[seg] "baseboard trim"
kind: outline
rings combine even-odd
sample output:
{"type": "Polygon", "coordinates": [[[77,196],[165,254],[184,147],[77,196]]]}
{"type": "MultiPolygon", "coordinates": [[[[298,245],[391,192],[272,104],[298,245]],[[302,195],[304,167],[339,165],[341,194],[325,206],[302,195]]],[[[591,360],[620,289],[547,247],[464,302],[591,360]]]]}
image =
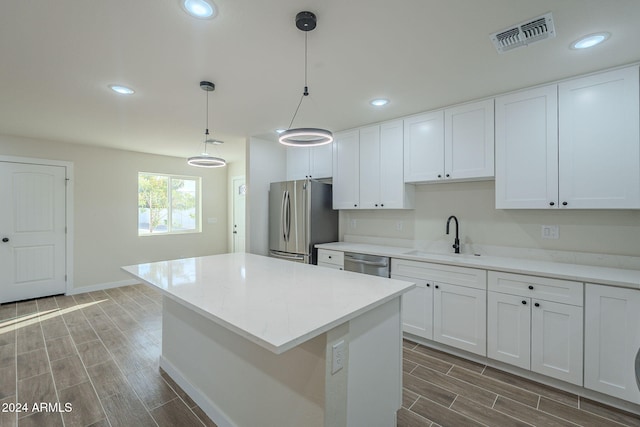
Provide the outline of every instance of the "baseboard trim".
{"type": "Polygon", "coordinates": [[[203,394],[201,390],[190,383],[174,365],[163,356],[161,354],[159,365],[189,396],[207,415],[214,422],[220,427],[236,427],[236,425],[207,397],[203,394]]]}
{"type": "Polygon", "coordinates": [[[122,281],[109,282],[86,286],[77,287],[69,290],[65,293],[68,295],[74,295],[83,293],[103,290],[115,288],[125,286],[138,284],[141,282],[138,280],[132,279],[120,280],[122,281]]]}

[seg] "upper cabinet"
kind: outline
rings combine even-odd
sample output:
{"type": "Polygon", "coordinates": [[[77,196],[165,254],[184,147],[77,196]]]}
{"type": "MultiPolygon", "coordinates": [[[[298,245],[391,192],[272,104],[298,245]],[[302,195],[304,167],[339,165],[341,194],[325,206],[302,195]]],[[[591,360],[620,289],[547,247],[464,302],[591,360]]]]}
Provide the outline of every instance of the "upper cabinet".
{"type": "Polygon", "coordinates": [[[360,129],[360,163],[359,167],[360,175],[360,209],[404,209],[413,207],[413,197],[414,191],[413,186],[404,183],[403,174],[403,124],[402,119],[360,129]]]}
{"type": "Polygon", "coordinates": [[[354,130],[336,133],[334,136],[333,149],[333,163],[334,167],[333,180],[333,209],[357,209],[359,205],[359,130],[354,130]]]}
{"type": "Polygon", "coordinates": [[[521,208],[542,208],[558,206],[558,152],[557,85],[551,85],[495,98],[495,156],[496,160],[495,177],[496,209],[521,208]]]}
{"type": "Polygon", "coordinates": [[[496,209],[518,208],[609,209],[640,208],[640,123],[639,68],[635,66],[589,76],[496,98],[496,209]]]}
{"type": "Polygon", "coordinates": [[[370,126],[347,132],[337,134],[334,149],[334,162],[335,168],[333,181],[334,209],[407,209],[413,207],[413,186],[403,183],[403,132],[402,119],[377,125],[370,126]]]}
{"type": "Polygon", "coordinates": [[[332,172],[333,155],[331,143],[323,146],[304,148],[306,147],[287,147],[286,152],[287,180],[310,179],[317,179],[332,178],[332,172]]]}
{"type": "Polygon", "coordinates": [[[561,207],[578,208],[640,208],[640,158],[639,67],[627,68],[568,81],[559,85],[559,200],[561,207]]]}
{"type": "Polygon", "coordinates": [[[405,133],[404,137],[405,157],[405,182],[436,182],[446,180],[466,180],[489,179],[494,176],[494,105],[492,99],[462,105],[443,110],[410,117],[404,120],[405,133]]]}

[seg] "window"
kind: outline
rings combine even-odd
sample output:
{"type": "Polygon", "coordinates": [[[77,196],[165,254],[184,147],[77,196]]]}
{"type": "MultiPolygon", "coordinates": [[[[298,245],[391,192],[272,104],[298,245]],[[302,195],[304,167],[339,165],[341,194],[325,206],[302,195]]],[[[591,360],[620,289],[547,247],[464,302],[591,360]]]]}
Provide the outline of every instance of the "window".
{"type": "Polygon", "coordinates": [[[171,234],[201,232],[201,214],[200,177],[177,176],[147,173],[139,172],[138,177],[138,235],[171,234]]]}

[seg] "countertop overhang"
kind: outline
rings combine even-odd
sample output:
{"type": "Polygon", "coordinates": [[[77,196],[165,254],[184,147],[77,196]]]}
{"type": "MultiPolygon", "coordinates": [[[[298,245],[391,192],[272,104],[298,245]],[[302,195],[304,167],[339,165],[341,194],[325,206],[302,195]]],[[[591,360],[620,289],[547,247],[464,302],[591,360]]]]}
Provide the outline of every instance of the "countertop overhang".
{"type": "Polygon", "coordinates": [[[630,288],[640,289],[640,270],[635,270],[555,262],[525,259],[467,254],[441,254],[416,251],[409,248],[347,242],[336,242],[332,243],[317,244],[315,247],[346,252],[353,252],[441,264],[476,268],[513,273],[547,277],[630,288]]]}
{"type": "Polygon", "coordinates": [[[414,287],[414,283],[330,269],[244,253],[233,253],[148,263],[122,267],[122,269],[145,283],[161,289],[163,295],[180,303],[218,324],[277,354],[284,352],[401,295],[414,287]]]}

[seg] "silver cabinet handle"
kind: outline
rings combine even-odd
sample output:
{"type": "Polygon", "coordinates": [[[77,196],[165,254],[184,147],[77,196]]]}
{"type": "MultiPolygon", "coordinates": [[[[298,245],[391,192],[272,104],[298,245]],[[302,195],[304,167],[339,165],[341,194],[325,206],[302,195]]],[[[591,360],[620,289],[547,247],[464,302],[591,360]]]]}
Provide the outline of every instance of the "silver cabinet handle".
{"type": "Polygon", "coordinates": [[[640,391],[640,349],[639,349],[635,359],[635,369],[636,381],[639,389],[640,391]]]}

